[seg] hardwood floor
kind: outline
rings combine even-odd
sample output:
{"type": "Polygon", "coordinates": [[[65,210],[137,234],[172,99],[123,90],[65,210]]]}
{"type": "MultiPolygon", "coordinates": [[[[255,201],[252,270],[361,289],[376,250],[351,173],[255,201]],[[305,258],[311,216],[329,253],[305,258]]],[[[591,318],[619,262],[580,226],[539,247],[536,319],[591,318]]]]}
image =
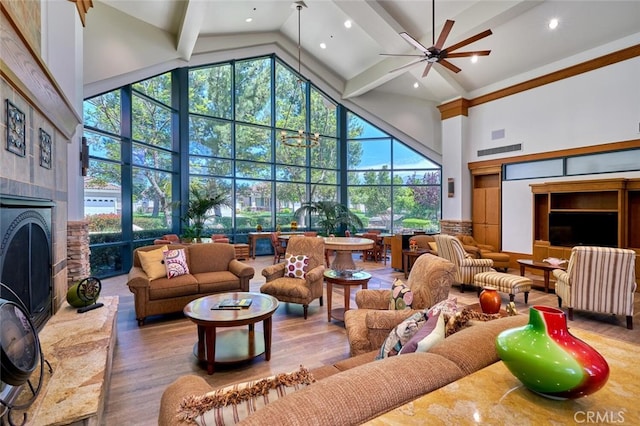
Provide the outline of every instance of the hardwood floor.
{"type": "MultiPolygon", "coordinates": [[[[115,350],[111,380],[103,421],[104,425],[156,425],[162,391],[178,377],[187,374],[199,375],[214,387],[218,387],[296,369],[300,364],[311,369],[349,357],[349,350],[343,323],[334,321],[327,322],[325,294],[324,306],[320,307],[317,300],[310,305],[308,320],[303,319],[301,305],[281,303],[273,318],[273,336],[271,361],[266,362],[263,355],[249,362],[231,366],[216,366],[216,372],[210,376],[197,364],[192,352],[196,337],[196,325],[179,314],[149,318],[144,326],[138,328],[134,313],[133,298],[126,285],[126,275],[103,280],[102,296],[118,295],[120,300],[117,324],[117,344],[115,350]]],[[[569,326],[594,331],[604,335],[640,345],[640,297],[635,298],[634,330],[626,330],[625,318],[579,311],[574,313],[574,321],[569,322],[569,326]]],[[[381,262],[361,262],[357,258],[355,262],[373,275],[368,288],[389,288],[396,277],[404,280],[404,273],[395,271],[381,262]]],[[[535,280],[534,285],[537,289],[529,294],[529,305],[537,304],[557,306],[557,299],[553,293],[547,294],[538,289],[543,287],[541,276],[527,275],[535,280]]],[[[245,261],[255,268],[255,277],[251,281],[251,291],[258,292],[264,280],[261,274],[262,268],[272,263],[271,255],[245,261]]],[[[459,306],[477,303],[475,291],[460,292],[459,287],[454,287],[449,294],[457,298],[459,306]]],[[[333,292],[333,306],[342,306],[343,296],[342,288],[335,286],[333,292]]],[[[521,295],[516,295],[516,304],[521,313],[527,311],[521,295]]],[[[518,274],[518,270],[510,268],[509,273],[518,274]]],[[[353,289],[351,307],[355,306],[353,289]]],[[[508,301],[508,295],[503,295],[503,303],[508,301]]],[[[262,323],[255,325],[259,331],[262,323]]]]}

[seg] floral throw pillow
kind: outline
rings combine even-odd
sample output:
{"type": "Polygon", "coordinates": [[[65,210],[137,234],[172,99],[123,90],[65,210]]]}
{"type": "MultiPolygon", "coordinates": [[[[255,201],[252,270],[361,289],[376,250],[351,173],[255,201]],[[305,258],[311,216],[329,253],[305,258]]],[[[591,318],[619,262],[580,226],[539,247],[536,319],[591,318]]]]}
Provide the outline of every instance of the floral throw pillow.
{"type": "Polygon", "coordinates": [[[405,283],[398,279],[393,282],[391,289],[391,293],[389,306],[389,310],[402,310],[406,309],[411,308],[413,300],[413,293],[409,287],[405,283]]]}
{"type": "Polygon", "coordinates": [[[189,274],[189,269],[187,263],[184,249],[172,249],[164,251],[164,260],[167,276],[170,279],[182,275],[189,274]]]}
{"type": "Polygon", "coordinates": [[[403,347],[427,322],[427,315],[423,312],[416,312],[392,329],[382,346],[376,358],[377,359],[382,359],[399,354],[403,347]]]}
{"type": "Polygon", "coordinates": [[[298,278],[303,279],[305,278],[309,263],[309,257],[305,255],[287,255],[285,261],[285,276],[293,278],[298,278]]]}

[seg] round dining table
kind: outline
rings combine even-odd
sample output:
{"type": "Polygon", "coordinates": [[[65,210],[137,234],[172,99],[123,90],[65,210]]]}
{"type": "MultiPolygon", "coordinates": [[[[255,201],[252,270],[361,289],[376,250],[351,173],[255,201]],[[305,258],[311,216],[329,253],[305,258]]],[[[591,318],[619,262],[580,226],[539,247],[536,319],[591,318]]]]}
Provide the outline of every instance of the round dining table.
{"type": "Polygon", "coordinates": [[[355,271],[356,267],[352,257],[352,251],[358,251],[372,249],[375,242],[371,239],[355,237],[324,237],[325,247],[328,250],[335,250],[336,254],[335,258],[330,268],[340,273],[346,273],[350,271],[355,271]]]}

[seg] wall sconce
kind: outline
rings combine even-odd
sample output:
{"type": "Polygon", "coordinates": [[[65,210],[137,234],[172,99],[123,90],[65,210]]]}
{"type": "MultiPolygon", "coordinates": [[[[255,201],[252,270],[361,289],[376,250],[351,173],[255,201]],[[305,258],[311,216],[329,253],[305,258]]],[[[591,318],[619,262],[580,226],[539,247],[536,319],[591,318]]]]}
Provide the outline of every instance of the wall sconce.
{"type": "Polygon", "coordinates": [[[89,148],[88,146],[86,137],[82,137],[81,150],[80,154],[81,170],[81,175],[86,178],[88,170],[89,166],[89,148]]]}
{"type": "Polygon", "coordinates": [[[455,193],[454,179],[452,178],[448,178],[448,186],[447,184],[448,190],[448,196],[449,198],[453,198],[455,193]]]}

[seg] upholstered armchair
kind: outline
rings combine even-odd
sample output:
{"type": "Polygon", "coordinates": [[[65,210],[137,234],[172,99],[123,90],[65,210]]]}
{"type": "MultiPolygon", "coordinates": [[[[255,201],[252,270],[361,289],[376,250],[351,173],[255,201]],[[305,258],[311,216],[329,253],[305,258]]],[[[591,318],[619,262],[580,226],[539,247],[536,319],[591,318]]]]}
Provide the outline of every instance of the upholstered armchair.
{"type": "Polygon", "coordinates": [[[508,270],[510,261],[510,257],[508,254],[499,252],[495,247],[491,245],[478,243],[473,236],[460,234],[455,236],[462,242],[464,250],[475,258],[489,259],[493,260],[493,267],[504,272],[508,270]]]}
{"type": "Polygon", "coordinates": [[[575,309],[626,316],[626,324],[628,329],[633,329],[634,299],[634,294],[637,285],[635,281],[635,260],[636,254],[633,250],[603,247],[577,246],[573,247],[566,272],[557,268],[553,273],[557,281],[555,289],[558,300],[559,308],[564,303],[568,310],[568,319],[573,321],[573,310],[575,309]]]}
{"type": "Polygon", "coordinates": [[[417,258],[406,283],[413,293],[412,309],[398,310],[389,310],[391,295],[391,289],[373,289],[359,290],[356,294],[358,309],[345,311],[345,326],[350,347],[351,356],[357,355],[379,349],[392,328],[418,310],[428,308],[443,300],[447,299],[455,274],[455,266],[449,261],[430,254],[424,254],[417,258]]]}
{"type": "Polygon", "coordinates": [[[265,267],[262,271],[262,275],[266,278],[266,283],[261,286],[260,291],[270,295],[283,302],[303,304],[304,318],[307,319],[309,305],[314,299],[319,299],[320,306],[323,306],[324,257],[325,249],[323,238],[300,236],[296,235],[290,237],[286,248],[285,261],[277,264],[265,267]],[[289,255],[305,255],[309,257],[309,261],[304,279],[300,278],[294,278],[286,276],[286,260],[289,255]]]}
{"type": "Polygon", "coordinates": [[[479,273],[484,272],[494,271],[493,267],[493,261],[490,259],[476,259],[471,257],[464,249],[461,242],[455,237],[450,235],[440,234],[434,236],[436,243],[438,252],[438,256],[442,257],[453,263],[456,267],[455,282],[460,284],[461,288],[461,292],[464,292],[464,285],[470,285],[475,286],[474,281],[474,276],[479,273]]]}

